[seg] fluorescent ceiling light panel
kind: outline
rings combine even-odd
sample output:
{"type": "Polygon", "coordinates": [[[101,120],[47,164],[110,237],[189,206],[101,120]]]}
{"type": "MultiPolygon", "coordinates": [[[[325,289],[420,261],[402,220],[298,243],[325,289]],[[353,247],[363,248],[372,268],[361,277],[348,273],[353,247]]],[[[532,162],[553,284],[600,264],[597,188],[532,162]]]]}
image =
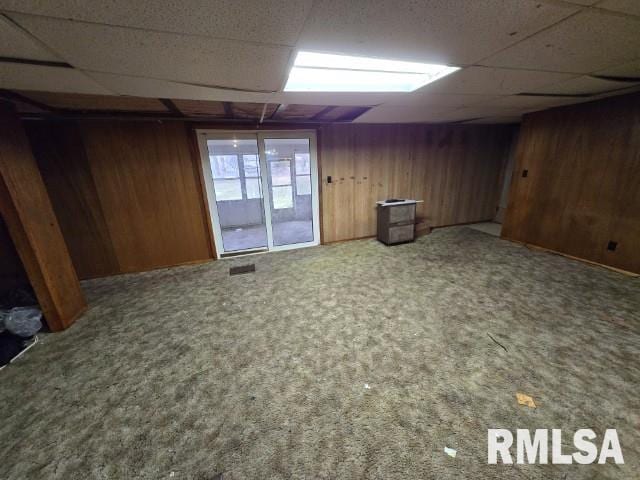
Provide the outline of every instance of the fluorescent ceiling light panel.
{"type": "Polygon", "coordinates": [[[451,66],[350,56],[299,51],[284,90],[291,92],[410,92],[447,75],[460,68],[451,66]]]}

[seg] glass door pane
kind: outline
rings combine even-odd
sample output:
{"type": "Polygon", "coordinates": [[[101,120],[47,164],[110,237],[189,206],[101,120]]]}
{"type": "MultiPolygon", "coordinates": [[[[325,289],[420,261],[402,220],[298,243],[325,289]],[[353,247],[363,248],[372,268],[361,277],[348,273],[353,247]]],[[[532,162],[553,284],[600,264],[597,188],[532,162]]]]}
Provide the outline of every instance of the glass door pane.
{"type": "Polygon", "coordinates": [[[228,139],[207,139],[207,146],[215,195],[215,205],[224,252],[229,252],[268,247],[257,138],[245,139],[228,139]]]}
{"type": "Polygon", "coordinates": [[[314,213],[312,200],[311,175],[310,142],[308,138],[265,138],[264,142],[267,170],[267,182],[271,203],[271,220],[274,246],[279,246],[310,242],[314,241],[313,218],[314,213]]]}

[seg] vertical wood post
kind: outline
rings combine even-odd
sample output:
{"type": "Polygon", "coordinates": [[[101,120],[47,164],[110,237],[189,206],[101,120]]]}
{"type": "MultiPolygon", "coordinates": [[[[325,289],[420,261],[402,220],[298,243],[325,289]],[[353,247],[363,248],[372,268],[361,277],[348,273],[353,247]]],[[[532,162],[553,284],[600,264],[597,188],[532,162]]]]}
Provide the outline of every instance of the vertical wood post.
{"type": "Polygon", "coordinates": [[[58,331],[69,327],[86,308],[86,303],[65,242],[23,127],[11,104],[0,102],[0,210],[42,309],[46,320],[51,330],[58,331]]]}

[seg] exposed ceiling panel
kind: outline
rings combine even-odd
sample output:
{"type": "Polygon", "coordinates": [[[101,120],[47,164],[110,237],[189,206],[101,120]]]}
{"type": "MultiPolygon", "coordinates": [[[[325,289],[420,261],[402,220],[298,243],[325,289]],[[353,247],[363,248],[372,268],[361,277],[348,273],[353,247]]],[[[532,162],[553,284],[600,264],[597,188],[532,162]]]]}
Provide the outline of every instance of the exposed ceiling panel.
{"type": "Polygon", "coordinates": [[[331,106],[324,109],[326,110],[320,113],[314,118],[319,121],[350,121],[358,117],[368,110],[370,107],[339,106],[338,106],[331,106]]]}
{"type": "Polygon", "coordinates": [[[437,93],[464,94],[507,95],[529,91],[533,89],[574,77],[574,74],[547,72],[528,70],[518,70],[484,67],[467,67],[422,88],[420,92],[437,93]]]}
{"type": "Polygon", "coordinates": [[[621,12],[627,14],[633,15],[640,16],[640,1],[636,0],[603,0],[597,4],[597,7],[611,10],[621,12]]]}
{"type": "Polygon", "coordinates": [[[268,101],[272,94],[248,92],[211,88],[177,82],[114,74],[91,72],[84,72],[89,76],[102,85],[118,94],[157,98],[170,98],[219,101],[264,102],[268,101]]]}
{"type": "Polygon", "coordinates": [[[175,106],[186,116],[207,116],[223,118],[227,116],[223,102],[215,101],[187,100],[173,99],[172,100],[175,106]]]}
{"type": "Polygon", "coordinates": [[[311,5],[312,0],[263,0],[258,3],[253,0],[165,0],[143,1],[120,0],[98,1],[59,0],[55,1],[23,0],[0,0],[0,9],[39,15],[97,23],[179,33],[196,34],[222,38],[287,45],[294,45],[311,5]]]}
{"type": "Polygon", "coordinates": [[[25,32],[4,16],[0,15],[0,56],[25,59],[47,61],[60,61],[60,58],[49,51],[35,39],[25,32]]]}
{"type": "Polygon", "coordinates": [[[471,64],[536,32],[555,23],[577,11],[579,7],[568,4],[543,2],[528,0],[434,0],[427,2],[419,2],[408,0],[316,0],[301,34],[298,46],[303,49],[346,53],[448,64],[471,64]]]}
{"type": "Polygon", "coordinates": [[[562,72],[589,73],[636,58],[640,49],[640,20],[596,10],[585,10],[569,19],[502,51],[483,61],[483,65],[502,67],[535,69],[562,72]]]}
{"type": "MultiPolygon", "coordinates": [[[[589,76],[582,76],[561,82],[531,91],[531,93],[561,94],[565,95],[580,94],[595,94],[628,88],[634,85],[628,82],[623,82],[606,80],[589,76]]],[[[640,84],[640,80],[636,83],[640,84]]]]}
{"type": "Polygon", "coordinates": [[[169,111],[159,100],[155,99],[135,97],[95,95],[68,93],[34,92],[22,91],[20,94],[31,99],[54,108],[77,110],[106,111],[154,112],[156,113],[169,111]]]}
{"type": "Polygon", "coordinates": [[[249,44],[232,40],[211,39],[206,37],[156,32],[16,14],[11,17],[36,37],[48,45],[68,62],[78,68],[94,71],[155,78],[200,84],[204,86],[218,86],[242,89],[276,91],[284,81],[286,69],[291,52],[291,48],[249,44]]]}
{"type": "Polygon", "coordinates": [[[492,95],[474,95],[452,94],[437,94],[419,92],[417,93],[411,93],[403,94],[394,99],[384,103],[385,106],[399,106],[422,105],[436,106],[457,107],[471,106],[476,104],[488,102],[498,97],[492,95]]]}
{"type": "Polygon", "coordinates": [[[286,105],[282,104],[278,108],[275,113],[271,118],[275,120],[281,120],[285,121],[294,120],[311,120],[316,115],[325,109],[327,106],[319,105],[286,105]]]}
{"type": "Polygon", "coordinates": [[[264,118],[268,118],[273,114],[274,114],[278,106],[277,104],[247,103],[232,103],[231,108],[233,113],[233,117],[237,119],[260,119],[264,113],[264,118]]]}
{"type": "Polygon", "coordinates": [[[53,67],[11,63],[0,63],[0,88],[7,89],[66,92],[75,93],[100,94],[108,95],[113,93],[100,85],[81,72],[70,68],[53,67]]]}

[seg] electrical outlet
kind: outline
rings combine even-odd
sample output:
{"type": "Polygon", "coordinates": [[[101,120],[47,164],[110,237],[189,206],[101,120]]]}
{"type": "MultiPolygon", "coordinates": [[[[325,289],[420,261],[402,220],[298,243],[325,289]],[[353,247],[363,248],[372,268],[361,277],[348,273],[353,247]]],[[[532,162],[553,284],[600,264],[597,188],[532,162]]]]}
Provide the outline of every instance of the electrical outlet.
{"type": "Polygon", "coordinates": [[[331,176],[327,176],[327,183],[332,183],[332,178],[331,176]]]}
{"type": "Polygon", "coordinates": [[[526,169],[522,171],[522,177],[525,178],[528,176],[528,170],[526,169]]]}
{"type": "Polygon", "coordinates": [[[614,241],[609,241],[607,246],[607,250],[611,251],[615,251],[618,243],[614,241]]]}

